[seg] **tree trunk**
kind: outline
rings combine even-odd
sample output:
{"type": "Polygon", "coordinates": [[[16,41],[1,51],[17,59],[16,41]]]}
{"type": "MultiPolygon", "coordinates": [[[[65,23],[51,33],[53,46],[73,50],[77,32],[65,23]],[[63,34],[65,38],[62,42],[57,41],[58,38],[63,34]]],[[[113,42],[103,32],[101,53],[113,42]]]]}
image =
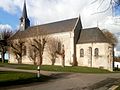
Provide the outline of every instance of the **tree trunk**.
{"type": "Polygon", "coordinates": [[[62,67],[65,67],[65,58],[66,57],[62,56],[62,67]]]}
{"type": "Polygon", "coordinates": [[[5,61],[5,57],[4,59],[5,53],[3,51],[1,54],[2,63],[6,62],[5,61]]]}
{"type": "Polygon", "coordinates": [[[22,64],[22,59],[21,56],[18,60],[18,64],[22,64]]]}
{"type": "Polygon", "coordinates": [[[41,66],[42,64],[42,55],[39,55],[38,65],[41,66]]]}
{"type": "Polygon", "coordinates": [[[50,60],[52,61],[52,65],[56,64],[55,63],[55,59],[53,58],[50,60]]]}
{"type": "Polygon", "coordinates": [[[36,65],[36,62],[34,60],[34,65],[36,65]]]}
{"type": "Polygon", "coordinates": [[[42,56],[40,59],[40,67],[42,64],[42,56]]]}
{"type": "Polygon", "coordinates": [[[36,59],[34,59],[34,65],[36,65],[36,59]]]}
{"type": "Polygon", "coordinates": [[[73,66],[78,66],[76,59],[74,59],[73,62],[73,66]]]}
{"type": "Polygon", "coordinates": [[[78,66],[78,63],[75,55],[73,55],[73,66],[78,66]]]}
{"type": "Polygon", "coordinates": [[[36,65],[37,64],[36,59],[36,55],[35,53],[34,57],[33,61],[34,59],[34,65],[36,65]]]}
{"type": "Polygon", "coordinates": [[[114,69],[114,65],[115,67],[114,62],[114,43],[113,46],[113,71],[114,69]]]}

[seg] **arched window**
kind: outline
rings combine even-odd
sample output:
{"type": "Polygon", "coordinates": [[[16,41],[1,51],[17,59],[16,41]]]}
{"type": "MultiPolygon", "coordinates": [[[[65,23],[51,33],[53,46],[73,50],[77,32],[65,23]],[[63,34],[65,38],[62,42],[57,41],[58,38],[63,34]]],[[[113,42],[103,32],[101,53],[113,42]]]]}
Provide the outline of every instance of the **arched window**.
{"type": "Polygon", "coordinates": [[[97,56],[99,55],[99,49],[97,48],[95,48],[94,55],[97,56]]]}
{"type": "Polygon", "coordinates": [[[84,57],[84,50],[82,49],[80,49],[80,57],[84,57]]]}

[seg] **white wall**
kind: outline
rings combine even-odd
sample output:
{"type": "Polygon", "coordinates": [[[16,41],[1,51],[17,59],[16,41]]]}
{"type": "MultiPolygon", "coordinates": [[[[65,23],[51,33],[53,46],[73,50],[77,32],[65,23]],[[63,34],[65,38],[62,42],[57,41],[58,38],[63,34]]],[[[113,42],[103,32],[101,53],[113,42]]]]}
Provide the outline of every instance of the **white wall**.
{"type": "MultiPolygon", "coordinates": [[[[73,61],[74,48],[73,47],[74,43],[73,39],[74,41],[72,34],[72,32],[63,32],[65,33],[60,33],[52,34],[47,37],[52,38],[54,38],[60,40],[63,45],[64,45],[65,53],[65,65],[67,66],[71,66],[70,62],[71,64],[73,61]]],[[[51,61],[47,54],[47,51],[44,52],[44,57],[43,64],[51,65],[51,61]]],[[[58,57],[56,60],[55,65],[62,65],[62,61],[61,57],[58,57]]]]}
{"type": "MultiPolygon", "coordinates": [[[[73,48],[74,42],[74,36],[72,35],[75,35],[71,32],[63,32],[65,33],[61,33],[51,34],[48,36],[47,37],[49,41],[49,38],[54,38],[60,40],[64,46],[65,52],[65,65],[70,66],[73,61],[74,47],[73,48]]],[[[29,42],[31,38],[27,38],[25,39],[27,40],[23,39],[27,42],[25,43],[27,47],[27,52],[26,56],[23,56],[22,61],[22,63],[27,64],[33,64],[33,61],[30,60],[29,55],[29,45],[30,43],[29,42]]],[[[50,59],[51,59],[48,54],[46,49],[43,55],[43,65],[51,65],[51,63],[52,63],[50,59]]],[[[16,60],[14,55],[13,54],[11,50],[10,52],[10,63],[17,63],[17,60],[16,60]]],[[[59,56],[56,60],[55,65],[62,65],[62,61],[60,57],[59,56]]]]}
{"type": "Polygon", "coordinates": [[[97,67],[100,68],[98,67],[103,67],[105,69],[112,70],[112,63],[113,59],[112,56],[113,58],[112,53],[112,48],[110,44],[106,43],[88,43],[84,44],[78,44],[76,45],[77,57],[78,65],[81,66],[97,67]],[[88,50],[89,47],[92,47],[92,61],[91,59],[90,61],[88,50]],[[95,48],[98,48],[99,50],[99,56],[97,57],[95,57],[94,52],[95,48]],[[80,57],[80,49],[83,48],[84,50],[84,57],[80,57]],[[89,62],[91,61],[91,63],[89,62]]]}

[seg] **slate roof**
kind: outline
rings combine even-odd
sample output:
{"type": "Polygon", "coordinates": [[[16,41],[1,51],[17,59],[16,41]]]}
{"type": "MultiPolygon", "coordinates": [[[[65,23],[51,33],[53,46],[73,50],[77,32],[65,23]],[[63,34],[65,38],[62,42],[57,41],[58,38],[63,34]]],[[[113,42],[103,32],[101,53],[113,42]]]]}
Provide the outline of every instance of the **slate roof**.
{"type": "Polygon", "coordinates": [[[99,42],[108,42],[109,43],[108,39],[106,37],[101,30],[97,27],[93,28],[82,29],[81,32],[80,37],[78,41],[78,44],[85,43],[97,42],[101,43],[99,42]]]}
{"type": "Polygon", "coordinates": [[[50,34],[63,32],[67,32],[72,31],[76,23],[78,18],[72,18],[74,19],[70,19],[57,22],[50,23],[46,24],[40,25],[29,27],[25,30],[23,31],[19,31],[14,34],[10,39],[14,39],[23,38],[32,37],[37,35],[50,34]]]}

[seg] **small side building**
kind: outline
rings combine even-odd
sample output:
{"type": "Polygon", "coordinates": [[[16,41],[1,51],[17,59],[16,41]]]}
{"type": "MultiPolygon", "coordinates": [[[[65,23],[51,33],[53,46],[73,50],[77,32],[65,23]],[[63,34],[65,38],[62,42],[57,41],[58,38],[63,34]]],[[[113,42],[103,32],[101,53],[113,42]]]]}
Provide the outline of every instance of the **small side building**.
{"type": "Polygon", "coordinates": [[[94,27],[96,28],[92,28],[82,29],[81,32],[80,37],[76,46],[76,52],[78,64],[79,66],[83,66],[94,67],[107,69],[111,71],[112,71],[113,65],[113,59],[112,46],[109,42],[108,40],[103,33],[98,27],[94,27]]]}

